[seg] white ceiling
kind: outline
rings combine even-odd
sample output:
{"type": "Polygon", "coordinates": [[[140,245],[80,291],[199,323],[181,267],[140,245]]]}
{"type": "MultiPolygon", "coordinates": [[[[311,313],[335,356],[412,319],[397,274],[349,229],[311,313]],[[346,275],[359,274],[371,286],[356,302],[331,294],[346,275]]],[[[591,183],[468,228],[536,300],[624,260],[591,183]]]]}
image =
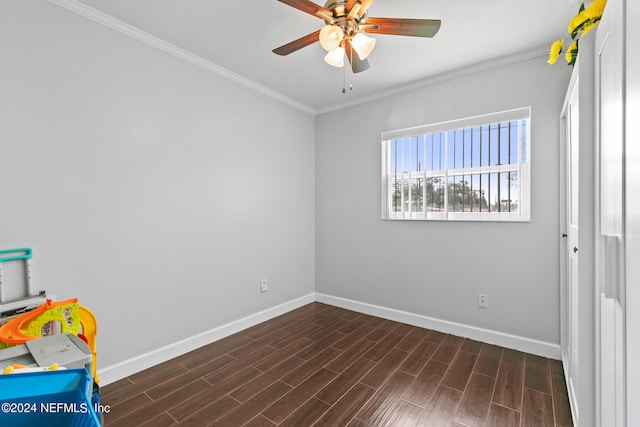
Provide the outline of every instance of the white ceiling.
{"type": "Polygon", "coordinates": [[[374,35],[377,41],[375,48],[369,59],[372,68],[356,75],[346,74],[347,85],[352,82],[353,90],[342,94],[345,71],[331,67],[323,62],[324,52],[318,42],[284,57],[271,53],[273,49],[318,29],[325,23],[321,20],[275,0],[77,0],[83,4],[125,23],[306,106],[314,112],[327,111],[341,105],[351,104],[452,71],[511,55],[543,52],[555,38],[566,37],[568,20],[578,12],[578,0],[378,0],[369,8],[369,16],[384,17],[440,19],[443,23],[439,32],[434,38],[405,37],[386,35],[374,35]]]}

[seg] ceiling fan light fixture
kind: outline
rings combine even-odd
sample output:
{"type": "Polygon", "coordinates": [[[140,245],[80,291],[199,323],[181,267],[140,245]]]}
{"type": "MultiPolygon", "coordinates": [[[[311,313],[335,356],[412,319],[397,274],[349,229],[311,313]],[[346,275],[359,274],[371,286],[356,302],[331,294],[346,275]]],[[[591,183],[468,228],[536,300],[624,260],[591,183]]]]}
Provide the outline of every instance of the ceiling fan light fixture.
{"type": "Polygon", "coordinates": [[[352,37],[351,43],[353,50],[357,53],[358,57],[362,60],[366,59],[372,51],[375,45],[376,41],[374,38],[365,35],[365,34],[358,32],[352,37]]]}
{"type": "Polygon", "coordinates": [[[364,33],[404,36],[425,37],[430,38],[435,36],[441,25],[440,19],[396,18],[375,18],[369,17],[368,9],[376,0],[327,0],[324,6],[315,3],[315,0],[278,0],[298,10],[323,20],[323,26],[307,35],[274,49],[273,53],[283,56],[288,55],[314,43],[318,41],[326,52],[324,59],[329,65],[340,68],[344,67],[344,55],[347,57],[352,73],[359,73],[370,68],[368,57],[376,44],[376,40],[364,33]]]}
{"type": "Polygon", "coordinates": [[[324,58],[325,62],[334,67],[340,68],[344,66],[344,61],[345,51],[344,47],[341,46],[327,53],[324,58]]]}
{"type": "Polygon", "coordinates": [[[332,25],[328,24],[323,27],[320,32],[319,36],[319,40],[322,47],[328,52],[333,51],[339,47],[341,43],[344,38],[344,30],[340,26],[332,25]]]}

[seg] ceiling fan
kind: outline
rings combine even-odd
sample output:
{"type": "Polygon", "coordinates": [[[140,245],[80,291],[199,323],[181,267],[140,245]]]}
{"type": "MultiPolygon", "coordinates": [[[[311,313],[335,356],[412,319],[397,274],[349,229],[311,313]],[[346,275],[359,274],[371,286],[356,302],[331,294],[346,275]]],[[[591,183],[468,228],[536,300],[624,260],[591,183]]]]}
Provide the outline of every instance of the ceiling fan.
{"type": "Polygon", "coordinates": [[[285,56],[318,41],[327,52],[325,62],[336,67],[342,67],[346,56],[354,73],[362,72],[369,68],[367,57],[371,52],[375,44],[375,39],[363,33],[424,37],[432,37],[439,31],[441,20],[423,19],[382,18],[368,17],[367,11],[375,0],[328,0],[323,7],[308,0],[278,0],[281,2],[324,20],[326,25],[321,29],[277,48],[272,51],[279,55],[285,56]]]}

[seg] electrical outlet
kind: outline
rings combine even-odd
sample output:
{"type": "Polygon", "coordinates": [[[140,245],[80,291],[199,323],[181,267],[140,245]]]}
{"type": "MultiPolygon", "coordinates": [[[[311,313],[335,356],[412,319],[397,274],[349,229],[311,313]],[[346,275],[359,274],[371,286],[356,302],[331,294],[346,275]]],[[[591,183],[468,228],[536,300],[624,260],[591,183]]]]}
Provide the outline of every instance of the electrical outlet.
{"type": "Polygon", "coordinates": [[[481,308],[488,308],[488,303],[489,305],[488,299],[488,295],[484,294],[478,294],[478,307],[481,308]]]}
{"type": "Polygon", "coordinates": [[[268,283],[267,279],[262,279],[260,283],[260,288],[261,292],[267,292],[268,288],[268,283]]]}

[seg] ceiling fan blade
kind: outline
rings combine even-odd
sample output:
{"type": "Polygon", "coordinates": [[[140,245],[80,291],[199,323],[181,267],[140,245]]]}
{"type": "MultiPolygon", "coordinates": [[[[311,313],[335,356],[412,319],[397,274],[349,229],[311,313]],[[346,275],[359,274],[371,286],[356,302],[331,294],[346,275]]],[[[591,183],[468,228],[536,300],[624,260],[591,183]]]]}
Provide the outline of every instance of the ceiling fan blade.
{"type": "Polygon", "coordinates": [[[319,36],[320,30],[314,32],[277,48],[273,49],[273,53],[283,56],[285,56],[296,51],[305,47],[319,40],[319,36]]]}
{"type": "Polygon", "coordinates": [[[427,37],[432,37],[437,33],[441,25],[441,20],[421,19],[383,18],[367,18],[361,29],[369,33],[396,35],[406,36],[427,37]]]}
{"type": "Polygon", "coordinates": [[[345,44],[345,53],[351,65],[352,70],[354,74],[359,72],[366,71],[370,66],[368,59],[361,60],[358,56],[356,52],[352,48],[351,43],[347,41],[345,44]]]}
{"type": "Polygon", "coordinates": [[[277,0],[299,10],[320,18],[324,19],[324,16],[333,17],[333,12],[312,2],[308,0],[277,0]]]}

